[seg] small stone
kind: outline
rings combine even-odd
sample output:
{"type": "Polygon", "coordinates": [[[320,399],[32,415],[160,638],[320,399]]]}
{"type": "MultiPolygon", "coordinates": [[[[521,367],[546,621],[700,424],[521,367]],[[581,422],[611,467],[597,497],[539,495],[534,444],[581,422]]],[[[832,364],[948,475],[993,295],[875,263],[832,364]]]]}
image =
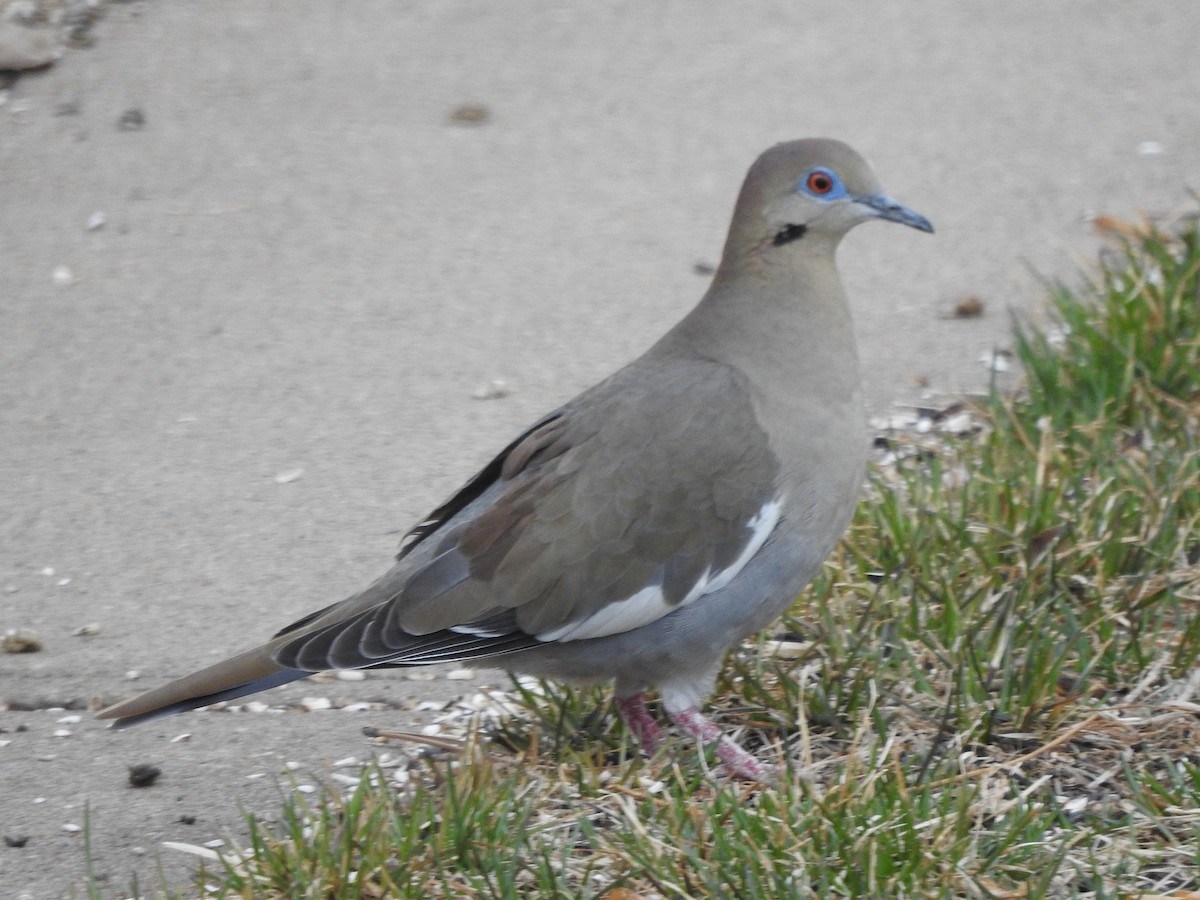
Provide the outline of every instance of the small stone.
{"type": "Polygon", "coordinates": [[[89,217],[86,224],[86,231],[96,231],[103,227],[106,223],[106,215],[101,211],[94,211],[89,217]]]}
{"type": "Polygon", "coordinates": [[[331,709],[333,705],[329,697],[305,697],[300,700],[299,705],[300,709],[306,712],[325,710],[331,709]]]}
{"type": "Polygon", "coordinates": [[[88,637],[100,634],[102,629],[99,623],[93,622],[81,626],[72,632],[72,636],[83,636],[88,637]]]}
{"type": "Polygon", "coordinates": [[[16,849],[23,848],[27,843],[29,839],[29,835],[5,835],[3,839],[5,846],[16,849]]]}
{"type": "Polygon", "coordinates": [[[126,680],[136,680],[140,678],[140,670],[128,670],[124,676],[126,680]]]}
{"type": "Polygon", "coordinates": [[[313,785],[309,784],[301,784],[296,786],[296,790],[301,793],[308,794],[315,793],[316,789],[313,785]]]}
{"type": "Polygon", "coordinates": [[[979,297],[969,296],[956,303],[954,309],[954,316],[957,318],[976,318],[982,316],[984,309],[984,303],[979,297]]]}
{"type": "Polygon", "coordinates": [[[66,578],[61,578],[56,582],[56,586],[62,587],[66,586],[70,584],[72,579],[68,577],[66,578]]]}
{"type": "Polygon", "coordinates": [[[472,398],[479,400],[488,400],[504,398],[513,392],[507,382],[502,379],[491,379],[486,383],[472,393],[472,398]]]}
{"type": "Polygon", "coordinates": [[[186,742],[190,741],[191,733],[183,733],[178,735],[171,739],[170,743],[179,743],[186,742]]]}
{"type": "Polygon", "coordinates": [[[57,721],[57,724],[67,725],[80,723],[82,720],[82,716],[75,714],[60,717],[57,721]]]}
{"type": "MultiPolygon", "coordinates": [[[[52,280],[55,285],[62,286],[68,286],[75,283],[75,277],[73,271],[67,265],[61,264],[55,267],[52,273],[52,280]]],[[[53,575],[53,570],[43,570],[43,574],[53,575]]]]}
{"type": "Polygon", "coordinates": [[[145,124],[145,115],[141,109],[136,107],[125,110],[117,120],[117,129],[123,131],[136,131],[142,129],[145,124]]]}
{"type": "Polygon", "coordinates": [[[150,786],[155,783],[162,773],[160,768],[149,764],[141,764],[129,767],[129,773],[128,777],[129,785],[134,788],[142,788],[150,786]]]}
{"type": "Polygon", "coordinates": [[[351,669],[335,670],[335,676],[338,680],[356,682],[365,680],[367,676],[365,672],[361,670],[351,669]]]}
{"type": "Polygon", "coordinates": [[[41,574],[47,577],[51,577],[55,575],[55,569],[52,567],[46,567],[41,570],[41,574]]]}
{"type": "Polygon", "coordinates": [[[72,823],[65,823],[62,827],[62,831],[70,833],[77,833],[83,830],[82,826],[72,823]]]}
{"type": "Polygon", "coordinates": [[[447,672],[445,676],[447,680],[474,680],[476,676],[476,670],[467,668],[461,668],[447,672]]]}
{"type": "Polygon", "coordinates": [[[203,843],[204,848],[215,849],[225,846],[225,841],[221,839],[214,839],[203,843]]]}
{"type": "Polygon", "coordinates": [[[491,119],[490,109],[482,103],[463,103],[452,110],[448,118],[450,123],[456,125],[477,126],[485,124],[491,119]]]}
{"type": "Polygon", "coordinates": [[[295,482],[303,476],[304,472],[304,468],[294,468],[296,469],[287,470],[279,473],[274,476],[275,483],[280,484],[285,484],[295,482]]]}
{"type": "Polygon", "coordinates": [[[43,648],[43,643],[38,633],[31,629],[19,628],[6,631],[0,645],[6,653],[15,654],[40,652],[43,648]]]}
{"type": "Polygon", "coordinates": [[[52,732],[52,736],[58,738],[70,737],[73,733],[68,729],[57,729],[52,732]]]}

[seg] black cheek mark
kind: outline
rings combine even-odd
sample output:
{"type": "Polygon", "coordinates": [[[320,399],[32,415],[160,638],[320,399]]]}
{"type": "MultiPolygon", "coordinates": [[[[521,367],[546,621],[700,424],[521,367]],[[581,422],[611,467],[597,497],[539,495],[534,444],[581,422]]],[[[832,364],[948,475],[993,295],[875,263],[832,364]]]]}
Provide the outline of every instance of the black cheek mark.
{"type": "Polygon", "coordinates": [[[807,226],[801,224],[797,225],[787,225],[774,236],[772,243],[775,246],[781,246],[800,239],[804,236],[807,230],[807,226]]]}

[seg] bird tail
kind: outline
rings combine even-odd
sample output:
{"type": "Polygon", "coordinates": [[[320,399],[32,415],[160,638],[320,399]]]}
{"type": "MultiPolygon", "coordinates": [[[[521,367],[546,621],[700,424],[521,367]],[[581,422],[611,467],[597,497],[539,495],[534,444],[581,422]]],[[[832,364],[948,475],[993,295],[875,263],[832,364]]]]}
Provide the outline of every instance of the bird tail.
{"type": "Polygon", "coordinates": [[[267,647],[260,647],[100,710],[95,716],[100,719],[115,719],[111,727],[120,729],[275,687],[306,677],[312,673],[305,670],[282,667],[272,661],[267,647]]]}

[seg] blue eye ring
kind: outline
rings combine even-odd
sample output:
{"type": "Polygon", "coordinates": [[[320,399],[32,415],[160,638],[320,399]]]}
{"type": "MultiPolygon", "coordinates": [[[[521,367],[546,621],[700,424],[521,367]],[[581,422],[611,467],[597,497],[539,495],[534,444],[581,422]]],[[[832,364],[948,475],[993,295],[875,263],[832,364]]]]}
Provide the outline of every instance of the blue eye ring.
{"type": "Polygon", "coordinates": [[[809,171],[799,184],[798,188],[819,199],[835,199],[845,196],[845,190],[838,176],[830,169],[823,167],[818,167],[809,171]]]}

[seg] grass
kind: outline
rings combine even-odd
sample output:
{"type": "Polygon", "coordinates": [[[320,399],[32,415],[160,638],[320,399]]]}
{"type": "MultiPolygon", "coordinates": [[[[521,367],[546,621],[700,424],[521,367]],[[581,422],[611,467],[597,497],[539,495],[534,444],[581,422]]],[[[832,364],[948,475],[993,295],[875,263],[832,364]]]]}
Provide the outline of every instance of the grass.
{"type": "Polygon", "coordinates": [[[492,731],[467,733],[459,754],[365,768],[357,786],[289,799],[278,828],[248,817],[249,842],[197,874],[203,896],[256,898],[501,897],[930,897],[1189,896],[1200,889],[1200,288],[1200,233],[1194,219],[1165,231],[1133,227],[1084,291],[1053,290],[1053,324],[1018,329],[1015,346],[1028,382],[1017,396],[993,395],[971,411],[972,427],[957,435],[893,434],[843,546],[772,637],[732,654],[713,704],[722,722],[746,747],[788,770],[776,787],[722,782],[684,745],[652,761],[637,758],[602,691],[573,691],[549,685],[516,690],[523,712],[492,731]]]}

